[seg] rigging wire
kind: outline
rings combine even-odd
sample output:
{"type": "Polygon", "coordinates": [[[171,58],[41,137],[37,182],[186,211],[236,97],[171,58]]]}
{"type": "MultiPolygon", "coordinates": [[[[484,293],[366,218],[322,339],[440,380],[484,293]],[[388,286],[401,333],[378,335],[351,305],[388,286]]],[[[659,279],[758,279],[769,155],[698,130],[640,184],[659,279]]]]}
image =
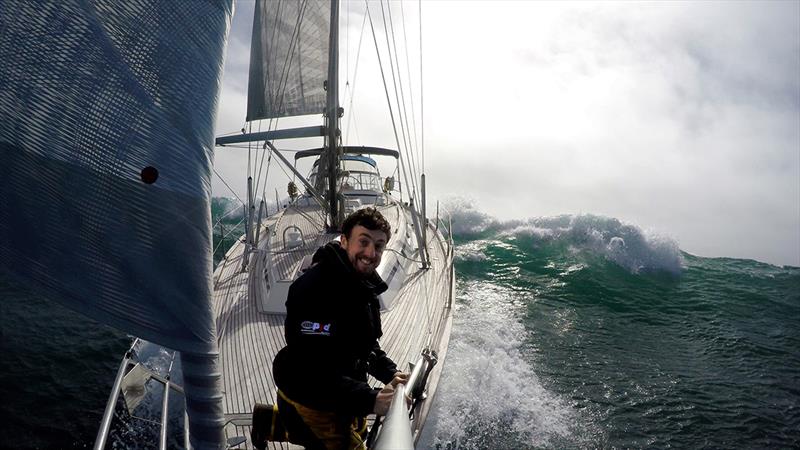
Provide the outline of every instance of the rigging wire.
{"type": "MultiPolygon", "coordinates": [[[[413,84],[409,84],[409,91],[411,107],[411,122],[408,118],[408,110],[404,93],[395,32],[391,12],[391,6],[387,6],[389,10],[389,19],[392,37],[392,42],[390,46],[386,20],[386,16],[381,2],[390,65],[392,73],[400,130],[403,137],[403,147],[406,151],[406,156],[410,158],[409,163],[405,163],[405,158],[399,158],[401,164],[396,166],[395,173],[402,168],[405,184],[412,188],[406,192],[409,197],[416,196],[418,189],[417,170],[418,166],[417,161],[421,146],[423,151],[420,161],[424,161],[424,138],[422,146],[418,145],[416,111],[413,93],[413,84]],[[412,182],[408,180],[410,174],[412,182]]],[[[370,25],[378,56],[382,78],[395,136],[396,143],[401,147],[397,129],[397,124],[390,98],[378,46],[372,19],[368,3],[366,7],[368,13],[363,19],[356,60],[356,65],[353,75],[353,85],[350,91],[349,108],[351,112],[354,100],[355,88],[366,20],[370,18],[370,25]]],[[[285,99],[287,85],[292,62],[296,58],[299,44],[299,32],[308,1],[304,0],[290,40],[289,51],[284,59],[284,65],[279,82],[278,103],[283,106],[285,99]]],[[[262,198],[266,198],[265,194],[271,161],[271,154],[264,156],[265,150],[261,155],[261,159],[256,156],[258,171],[253,167],[254,161],[253,154],[254,150],[249,144],[248,149],[248,172],[256,181],[254,193],[262,190],[262,198]],[[265,172],[263,167],[266,156],[268,167],[265,172]]],[[[403,40],[406,55],[407,73],[410,80],[410,69],[408,45],[404,13],[401,4],[401,9],[403,40]]],[[[355,130],[356,138],[360,141],[355,113],[350,112],[345,136],[349,136],[351,127],[355,130]]],[[[270,118],[267,128],[272,130],[273,124],[277,127],[278,118],[270,118]]],[[[350,49],[347,45],[347,80],[349,84],[349,69],[350,49]]],[[[349,45],[349,15],[348,13],[346,38],[349,45]]],[[[285,169],[280,167],[287,178],[291,178],[285,169]]],[[[259,121],[259,130],[264,122],[259,121]]],[[[420,55],[422,44],[420,35],[420,55]]],[[[272,27],[275,34],[276,27],[272,27]]]]}
{"type": "MultiPolygon", "coordinates": [[[[348,121],[344,136],[346,142],[348,142],[350,127],[352,123],[355,126],[355,115],[352,108],[354,97],[361,51],[363,39],[367,16],[365,15],[363,19],[359,39],[353,76],[353,83],[350,91],[350,96],[348,106],[348,121]]],[[[356,131],[357,143],[361,143],[356,126],[356,131]]]]}
{"type": "Polygon", "coordinates": [[[241,199],[225,180],[217,171],[212,165],[212,169],[216,175],[217,175],[220,180],[231,192],[244,207],[247,204],[243,201],[241,199]]]}
{"type": "Polygon", "coordinates": [[[287,179],[291,179],[292,178],[286,171],[286,170],[282,164],[276,164],[276,166],[280,168],[282,172],[286,175],[287,179]]]}
{"type": "MultiPolygon", "coordinates": [[[[395,64],[397,68],[397,76],[400,89],[400,97],[402,100],[402,109],[407,131],[409,146],[413,164],[415,181],[419,184],[418,175],[418,167],[416,155],[416,141],[412,136],[412,131],[415,126],[415,124],[409,122],[408,117],[408,109],[406,105],[406,96],[404,92],[399,55],[397,48],[396,35],[394,28],[394,21],[391,12],[391,4],[387,2],[387,7],[389,18],[389,24],[392,36],[392,43],[394,51],[395,64]]],[[[403,29],[404,49],[406,56],[407,72],[409,75],[408,79],[409,95],[410,102],[413,109],[413,95],[411,89],[410,66],[408,58],[407,40],[405,36],[405,29],[404,16],[401,16],[401,20],[403,29]]],[[[401,13],[402,11],[402,2],[401,4],[401,13]]]]}
{"type": "Polygon", "coordinates": [[[422,0],[419,0],[419,42],[420,44],[419,48],[420,58],[419,62],[420,66],[420,103],[421,117],[420,121],[421,135],[421,156],[423,172],[424,172],[425,162],[425,156],[424,119],[424,112],[423,67],[423,56],[422,51],[423,47],[422,38],[423,37],[422,30],[422,0]]]}
{"type": "Polygon", "coordinates": [[[238,210],[238,208],[232,208],[229,210],[217,219],[217,220],[211,228],[213,229],[224,219],[232,214],[238,210]]]}
{"type": "MultiPolygon", "coordinates": [[[[403,47],[405,51],[407,74],[409,85],[409,96],[411,105],[412,119],[412,124],[413,138],[415,147],[418,152],[420,147],[419,144],[417,130],[417,124],[415,112],[415,105],[413,91],[413,86],[411,74],[411,66],[409,60],[409,52],[407,35],[406,30],[406,25],[403,6],[403,2],[400,2],[401,20],[403,35],[403,47]]],[[[420,172],[424,173],[424,166],[420,172]]]]}
{"type": "MultiPolygon", "coordinates": [[[[367,13],[369,20],[375,47],[384,88],[387,104],[389,108],[390,116],[392,123],[395,139],[399,150],[401,148],[393,111],[387,85],[382,63],[380,56],[379,48],[370,11],[368,2],[365,0],[367,13]]],[[[399,155],[399,159],[402,167],[403,176],[408,186],[408,172],[406,168],[405,160],[402,156],[402,151],[399,155]]],[[[409,193],[406,194],[410,197],[409,193]]]]}
{"type": "MultiPolygon", "coordinates": [[[[352,109],[349,115],[350,119],[348,123],[348,129],[351,123],[352,123],[354,129],[355,137],[355,141],[357,145],[361,145],[361,140],[354,111],[352,109]]],[[[351,143],[351,142],[348,137],[347,143],[351,143]]]]}
{"type": "MultiPolygon", "coordinates": [[[[392,44],[394,48],[394,57],[396,62],[398,82],[400,87],[400,98],[403,98],[402,108],[409,134],[409,144],[411,144],[411,128],[408,124],[408,112],[405,103],[405,96],[403,90],[402,78],[396,45],[395,31],[394,31],[390,5],[387,4],[392,40],[392,44]]],[[[427,341],[428,346],[432,342],[433,312],[430,310],[432,305],[430,301],[424,301],[425,305],[428,336],[427,341]]],[[[415,183],[421,183],[416,171],[417,165],[415,159],[415,155],[414,148],[416,144],[416,140],[414,140],[409,151],[411,155],[415,183]]],[[[432,298],[429,294],[431,289],[425,272],[422,276],[423,290],[426,294],[424,298],[428,299],[432,298]]],[[[406,42],[404,32],[404,40],[406,55],[407,68],[409,76],[409,86],[410,84],[410,68],[408,62],[407,40],[406,42]]],[[[428,246],[428,242],[424,242],[422,247],[418,251],[422,254],[428,246]]],[[[426,227],[425,221],[423,219],[421,226],[426,227]]],[[[413,108],[413,95],[411,94],[412,103],[413,108]]],[[[405,29],[405,25],[403,20],[403,29],[405,29]]]]}
{"type": "MultiPolygon", "coordinates": [[[[419,0],[419,52],[420,90],[420,107],[421,115],[420,122],[421,138],[420,147],[422,172],[425,173],[425,150],[424,127],[424,108],[423,85],[423,71],[422,50],[423,46],[422,41],[422,0],[419,0]]],[[[430,288],[426,278],[425,280],[424,292],[426,292],[426,298],[430,299],[433,297],[430,293],[430,288]]],[[[433,336],[430,327],[432,320],[429,319],[428,347],[432,344],[433,336]]],[[[425,217],[422,222],[426,222],[425,217]]]]}
{"type": "MultiPolygon", "coordinates": [[[[400,164],[396,165],[395,175],[402,169],[406,184],[412,188],[406,192],[410,198],[417,195],[419,181],[417,176],[418,162],[420,170],[424,171],[424,110],[422,78],[422,37],[421,0],[420,3],[420,109],[421,113],[420,126],[420,135],[418,139],[415,100],[409,58],[408,39],[403,6],[401,2],[402,43],[405,54],[406,70],[411,111],[410,122],[402,78],[399,51],[391,11],[391,4],[387,4],[391,37],[390,45],[386,15],[381,1],[384,28],[400,129],[406,156],[411,159],[407,164],[405,156],[398,158],[400,164]],[[414,182],[408,183],[409,174],[414,182]]],[[[346,68],[347,74],[345,92],[345,97],[349,94],[349,118],[344,137],[349,137],[351,125],[359,141],[358,128],[355,114],[352,109],[363,37],[367,18],[369,18],[395,138],[399,150],[401,150],[400,140],[386,78],[381,59],[380,52],[368,3],[367,12],[363,20],[353,75],[353,83],[350,87],[349,60],[350,56],[349,39],[349,5],[348,3],[346,68]]],[[[252,163],[259,160],[257,153],[253,159],[253,153],[259,151],[248,142],[248,173],[256,179],[254,192],[258,192],[263,180],[262,198],[266,198],[267,181],[269,177],[273,150],[264,148],[256,170],[252,163]],[[264,170],[264,158],[268,167],[264,170]]],[[[300,56],[295,55],[299,50],[299,29],[307,2],[304,0],[295,28],[278,85],[277,97],[280,111],[285,101],[292,61],[300,56]]],[[[430,302],[425,302],[428,335],[427,342],[431,343],[433,322],[430,302]]],[[[278,117],[269,118],[267,129],[277,128],[278,117]]],[[[430,288],[428,278],[423,274],[423,292],[429,292],[430,288]]],[[[244,203],[219,174],[214,170],[224,184],[240,202],[244,203]]],[[[283,174],[292,179],[282,164],[278,164],[283,174]]],[[[259,119],[258,127],[260,131],[264,121],[259,119]]],[[[422,263],[398,253],[399,255],[418,263],[422,263]]],[[[314,223],[311,217],[304,215],[309,222],[314,223]]],[[[320,220],[325,215],[320,211],[320,220]]],[[[249,125],[252,133],[252,121],[249,125]]]]}
{"type": "MultiPolygon", "coordinates": [[[[234,232],[241,233],[241,231],[237,231],[237,229],[242,223],[246,219],[243,216],[242,219],[234,225],[223,235],[221,235],[220,239],[217,245],[213,250],[212,255],[216,254],[217,250],[221,247],[225,240],[234,232]]],[[[221,223],[218,220],[217,224],[221,223]]],[[[215,225],[214,229],[217,226],[215,225]]]]}
{"type": "MultiPolygon", "coordinates": [[[[261,176],[264,165],[264,160],[265,154],[267,154],[266,150],[262,146],[261,151],[261,159],[259,165],[259,169],[257,177],[255,177],[256,181],[255,185],[254,192],[258,192],[261,185],[261,176]]],[[[264,185],[264,189],[265,191],[269,172],[268,168],[266,174],[263,179],[264,185]]],[[[271,159],[271,153],[268,157],[268,163],[271,159]]]]}
{"type": "Polygon", "coordinates": [[[413,154],[408,147],[403,119],[402,106],[400,99],[400,94],[402,90],[402,86],[398,91],[398,85],[397,78],[395,74],[395,67],[392,56],[391,46],[389,42],[389,31],[387,28],[387,23],[383,5],[383,0],[380,2],[386,40],[388,56],[394,89],[397,106],[401,132],[403,138],[403,142],[406,153],[410,156],[411,160],[409,165],[411,169],[410,173],[412,181],[412,187],[413,197],[416,198],[418,190],[416,176],[416,171],[414,167],[414,161],[413,154]]]}
{"type": "MultiPolygon", "coordinates": [[[[411,141],[410,130],[408,124],[408,117],[404,93],[397,48],[395,34],[391,12],[391,4],[387,3],[387,7],[389,20],[389,28],[391,32],[391,40],[392,44],[389,50],[391,64],[392,53],[391,48],[394,48],[394,62],[392,69],[393,80],[395,80],[395,66],[397,75],[395,83],[399,86],[399,93],[396,85],[395,92],[398,104],[398,110],[400,115],[401,131],[404,137],[404,141],[406,144],[406,150],[409,154],[411,159],[412,177],[419,192],[419,184],[415,153],[411,141]]],[[[389,46],[389,35],[386,33],[387,43],[387,49],[389,46]]],[[[386,29],[386,19],[384,15],[384,29],[386,29]]],[[[383,14],[383,2],[381,5],[383,14]]]]}

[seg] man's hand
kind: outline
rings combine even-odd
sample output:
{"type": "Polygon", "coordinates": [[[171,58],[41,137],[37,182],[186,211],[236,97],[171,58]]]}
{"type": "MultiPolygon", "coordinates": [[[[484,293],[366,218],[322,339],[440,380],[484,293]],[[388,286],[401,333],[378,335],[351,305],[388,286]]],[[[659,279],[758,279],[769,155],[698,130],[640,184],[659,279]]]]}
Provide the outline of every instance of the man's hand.
{"type": "Polygon", "coordinates": [[[388,384],[377,394],[374,406],[373,411],[376,415],[386,415],[389,409],[392,399],[394,395],[394,389],[392,385],[388,384]]]}
{"type": "Polygon", "coordinates": [[[408,381],[410,374],[398,371],[394,375],[393,379],[390,383],[393,388],[396,388],[398,384],[406,384],[408,381]]]}
{"type": "MultiPolygon", "coordinates": [[[[388,412],[394,393],[396,387],[400,384],[407,384],[410,374],[399,371],[395,373],[393,378],[390,383],[385,385],[383,389],[377,394],[373,412],[378,415],[384,415],[388,412]]],[[[407,394],[405,394],[407,407],[411,407],[411,397],[407,394]]]]}
{"type": "MultiPolygon", "coordinates": [[[[406,385],[411,374],[397,371],[394,375],[394,377],[390,384],[394,388],[396,388],[398,384],[406,385]]],[[[405,394],[406,404],[407,408],[410,408],[412,404],[412,399],[410,391],[406,390],[405,394]]]]}

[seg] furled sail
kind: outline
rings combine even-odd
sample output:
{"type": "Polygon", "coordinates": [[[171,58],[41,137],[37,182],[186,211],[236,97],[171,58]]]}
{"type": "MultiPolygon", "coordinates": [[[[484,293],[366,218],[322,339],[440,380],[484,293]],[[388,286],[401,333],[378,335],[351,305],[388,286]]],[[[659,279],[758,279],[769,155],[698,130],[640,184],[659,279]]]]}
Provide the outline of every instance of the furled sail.
{"type": "Polygon", "coordinates": [[[181,352],[193,447],[220,447],[222,439],[216,335],[211,305],[210,165],[213,153],[213,129],[226,41],[232,14],[232,1],[180,2],[154,0],[64,0],[53,2],[5,0],[0,3],[0,163],[0,274],[40,295],[59,301],[101,322],[181,352]]]}
{"type": "Polygon", "coordinates": [[[260,1],[256,3],[251,49],[248,95],[247,121],[260,119],[311,114],[321,114],[325,108],[326,96],[323,84],[327,78],[328,64],[328,48],[331,7],[330,0],[280,0],[260,1]]]}

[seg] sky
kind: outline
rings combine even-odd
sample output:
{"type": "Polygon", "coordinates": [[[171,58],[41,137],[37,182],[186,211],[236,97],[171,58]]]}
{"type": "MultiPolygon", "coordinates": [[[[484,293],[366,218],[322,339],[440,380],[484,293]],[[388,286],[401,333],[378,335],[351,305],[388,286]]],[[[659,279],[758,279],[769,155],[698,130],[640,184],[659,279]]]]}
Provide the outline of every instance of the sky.
{"type": "MultiPolygon", "coordinates": [[[[674,239],[683,250],[696,255],[747,258],[775,264],[800,266],[800,2],[653,2],[649,3],[424,1],[422,5],[422,59],[419,48],[419,2],[390,2],[400,48],[408,48],[409,61],[405,89],[413,108],[416,141],[420,142],[423,128],[429,212],[437,199],[466,198],[479,210],[502,220],[585,213],[609,216],[674,239]],[[405,18],[406,38],[401,40],[401,17],[405,18]],[[422,61],[422,90],[418,78],[422,61]]],[[[364,2],[344,2],[341,8],[341,67],[345,144],[396,147],[368,21],[358,50],[364,15],[364,2]]],[[[253,2],[238,1],[231,31],[217,119],[218,136],[243,128],[253,2]]],[[[215,156],[215,169],[238,196],[245,198],[247,150],[218,147],[215,156]]],[[[287,177],[273,167],[266,192],[285,194],[287,177]]],[[[382,51],[386,48],[379,2],[369,3],[382,51]]],[[[305,139],[277,143],[278,149],[318,148],[319,141],[305,139]]],[[[318,117],[280,120],[280,128],[321,123],[318,117]]],[[[215,175],[212,186],[215,196],[234,195],[215,175]]],[[[379,160],[385,175],[395,170],[393,161],[379,160]]]]}

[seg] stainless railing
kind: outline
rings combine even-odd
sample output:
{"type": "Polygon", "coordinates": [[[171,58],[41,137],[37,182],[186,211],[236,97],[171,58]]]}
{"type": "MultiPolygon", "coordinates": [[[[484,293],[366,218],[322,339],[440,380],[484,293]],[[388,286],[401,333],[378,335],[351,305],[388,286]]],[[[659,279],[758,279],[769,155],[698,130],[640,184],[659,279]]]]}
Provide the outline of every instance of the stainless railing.
{"type": "Polygon", "coordinates": [[[405,394],[406,390],[404,385],[398,385],[397,387],[389,409],[382,423],[377,439],[373,448],[375,450],[414,450],[414,445],[411,424],[408,414],[406,395],[405,394]]]}
{"type": "Polygon", "coordinates": [[[117,399],[120,391],[120,387],[127,368],[131,360],[134,346],[139,342],[137,338],[129,350],[128,350],[123,358],[117,373],[103,416],[94,447],[95,450],[100,450],[104,449],[111,423],[117,399]]]}
{"type": "Polygon", "coordinates": [[[412,372],[406,384],[397,386],[389,410],[380,425],[377,417],[374,426],[380,426],[374,445],[370,447],[374,450],[414,450],[414,436],[412,428],[412,421],[414,412],[421,401],[425,399],[425,389],[430,372],[439,359],[435,352],[425,349],[418,361],[413,367],[412,372]],[[407,393],[411,400],[411,407],[408,406],[407,393]]]}
{"type": "Polygon", "coordinates": [[[171,374],[175,356],[175,352],[173,352],[169,366],[167,379],[164,385],[164,391],[162,399],[161,420],[161,424],[159,444],[159,449],[166,449],[167,441],[167,428],[169,396],[171,384],[171,374]]]}
{"type": "MultiPolygon", "coordinates": [[[[94,446],[94,450],[103,450],[106,445],[118,398],[122,391],[121,386],[130,366],[140,364],[136,355],[136,348],[141,341],[137,338],[126,353],[121,362],[103,415],[94,446]]],[[[176,352],[172,353],[166,378],[145,367],[150,378],[164,385],[164,391],[162,399],[161,410],[159,444],[159,449],[165,450],[167,446],[167,430],[169,395],[170,389],[183,394],[182,387],[172,382],[171,377],[176,352]]]]}

